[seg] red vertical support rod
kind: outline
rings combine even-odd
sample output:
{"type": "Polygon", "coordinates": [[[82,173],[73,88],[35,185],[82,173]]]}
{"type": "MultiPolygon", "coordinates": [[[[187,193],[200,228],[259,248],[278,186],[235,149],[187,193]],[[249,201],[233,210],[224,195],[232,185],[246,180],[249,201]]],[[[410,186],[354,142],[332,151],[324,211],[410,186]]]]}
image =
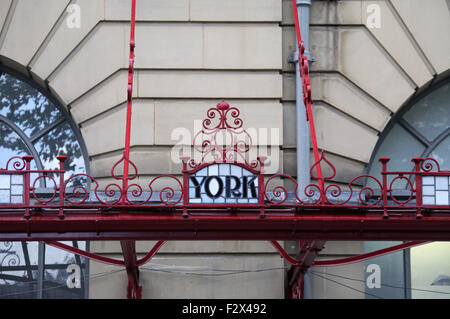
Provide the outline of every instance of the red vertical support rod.
{"type": "Polygon", "coordinates": [[[265,189],[264,184],[264,162],[267,158],[264,156],[260,156],[259,155],[258,160],[260,164],[260,173],[258,177],[258,200],[260,205],[260,217],[263,218],[265,217],[264,198],[265,189]]]}
{"type": "Polygon", "coordinates": [[[64,195],[65,191],[64,176],[65,171],[64,166],[65,161],[67,160],[67,156],[62,155],[57,157],[57,158],[59,162],[59,171],[60,169],[59,177],[59,206],[60,204],[59,213],[59,218],[64,219],[64,195]]]}
{"type": "MultiPolygon", "coordinates": [[[[300,76],[302,80],[303,96],[305,106],[310,128],[310,132],[314,155],[317,168],[317,176],[319,180],[319,183],[321,198],[325,198],[325,187],[322,172],[315,128],[312,110],[311,107],[312,100],[311,95],[311,87],[309,79],[309,75],[308,60],[306,56],[304,56],[305,48],[301,35],[300,26],[296,2],[296,0],[292,0],[293,9],[298,49],[298,59],[300,76]]],[[[304,292],[303,290],[304,286],[304,271],[301,271],[298,267],[294,269],[292,268],[294,281],[289,284],[292,288],[291,293],[291,297],[296,298],[303,298],[304,292]]],[[[314,254],[311,261],[315,258],[316,254],[314,254]]],[[[312,168],[310,173],[312,176],[312,168]]],[[[305,265],[307,270],[308,265],[305,265]]],[[[302,247],[299,253],[301,253],[302,247]]]]}
{"type": "Polygon", "coordinates": [[[136,9],[136,0],[132,0],[131,19],[130,49],[129,63],[128,76],[127,99],[127,108],[126,129],[125,140],[124,161],[123,184],[122,202],[126,202],[126,196],[128,185],[129,168],[130,150],[131,125],[132,109],[133,82],[134,72],[134,61],[135,53],[134,55],[135,43],[135,31],[136,9]]]}
{"type": "Polygon", "coordinates": [[[422,174],[420,174],[420,164],[422,163],[423,159],[419,157],[416,157],[411,160],[415,165],[415,184],[416,200],[417,212],[416,217],[419,219],[423,218],[422,211],[421,213],[422,207],[422,174]]]}
{"type": "Polygon", "coordinates": [[[28,155],[23,157],[23,159],[25,162],[25,167],[26,171],[24,175],[24,199],[25,213],[24,218],[28,219],[31,217],[30,212],[29,205],[30,207],[30,177],[31,161],[33,160],[33,156],[28,155]]]}
{"type": "Polygon", "coordinates": [[[388,188],[387,181],[387,164],[390,160],[390,159],[386,157],[382,157],[379,159],[379,163],[380,161],[382,165],[382,173],[381,171],[382,177],[382,188],[381,192],[382,196],[383,206],[384,213],[383,214],[383,218],[388,218],[387,207],[388,204],[387,199],[388,188]]]}
{"type": "Polygon", "coordinates": [[[182,216],[186,218],[190,215],[188,213],[189,195],[189,176],[187,172],[188,169],[187,162],[190,158],[187,156],[182,156],[181,158],[182,162],[183,186],[182,192],[183,200],[183,212],[182,216]]]}
{"type": "MultiPolygon", "coordinates": [[[[127,193],[129,174],[130,148],[131,129],[132,107],[133,86],[134,66],[135,34],[136,0],[131,0],[130,50],[128,76],[127,97],[127,107],[126,130],[125,139],[124,162],[123,180],[122,189],[122,203],[127,203],[127,193]]],[[[140,299],[142,295],[142,288],[139,284],[139,270],[137,264],[135,245],[135,241],[127,240],[121,242],[125,265],[127,270],[128,277],[127,298],[130,299],[140,299]]],[[[125,208],[122,212],[126,212],[125,208]]]]}

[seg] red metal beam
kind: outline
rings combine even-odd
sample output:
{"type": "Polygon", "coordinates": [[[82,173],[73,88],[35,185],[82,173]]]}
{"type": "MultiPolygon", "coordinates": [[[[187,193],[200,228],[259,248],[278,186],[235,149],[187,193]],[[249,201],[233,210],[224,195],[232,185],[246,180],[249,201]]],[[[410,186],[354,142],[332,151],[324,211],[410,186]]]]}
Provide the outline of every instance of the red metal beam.
{"type": "MultiPolygon", "coordinates": [[[[372,258],[399,251],[417,246],[426,244],[431,242],[427,241],[413,241],[411,242],[405,243],[393,246],[378,250],[368,253],[350,257],[339,259],[328,260],[314,261],[312,266],[324,266],[324,267],[345,265],[351,263],[360,262],[372,258]]],[[[276,248],[282,257],[293,266],[302,266],[302,259],[292,257],[284,250],[282,246],[275,241],[271,241],[272,245],[276,248]]]]}
{"type": "MultiPolygon", "coordinates": [[[[119,260],[106,257],[96,254],[82,250],[78,248],[74,247],[58,242],[47,241],[44,243],[55,247],[81,256],[99,262],[116,266],[124,266],[125,264],[124,260],[119,260]]],[[[137,260],[137,266],[141,266],[145,264],[150,261],[159,250],[167,241],[158,241],[146,255],[141,259],[137,260]]]]}
{"type": "Polygon", "coordinates": [[[288,287],[286,291],[287,298],[302,299],[304,295],[304,277],[308,269],[312,266],[333,266],[344,265],[361,261],[399,251],[413,247],[429,243],[428,241],[416,241],[393,246],[360,255],[340,259],[330,260],[314,261],[318,254],[323,248],[325,241],[312,241],[310,240],[301,242],[299,252],[296,258],[292,258],[276,241],[271,241],[272,245],[276,248],[285,260],[289,262],[292,266],[288,273],[288,287]]]}
{"type": "Polygon", "coordinates": [[[144,214],[140,212],[132,213],[121,213],[93,211],[89,213],[85,211],[66,211],[64,221],[57,216],[59,211],[56,209],[34,214],[27,220],[23,218],[23,212],[0,212],[1,219],[0,228],[0,240],[48,240],[52,241],[65,240],[168,240],[292,240],[308,239],[317,240],[450,240],[450,220],[449,209],[445,214],[437,212],[432,214],[424,213],[423,218],[417,219],[414,212],[398,211],[388,219],[383,218],[382,211],[372,216],[365,213],[356,213],[352,214],[347,211],[330,213],[321,213],[303,212],[300,216],[293,210],[266,210],[265,218],[259,218],[259,211],[246,211],[231,213],[226,209],[218,210],[213,214],[203,214],[189,211],[190,217],[182,217],[182,209],[173,212],[144,214]]]}
{"type": "Polygon", "coordinates": [[[118,260],[106,257],[89,252],[82,250],[78,248],[74,247],[59,242],[55,242],[47,241],[45,243],[48,245],[73,253],[92,260],[106,264],[117,266],[124,266],[125,264],[123,260],[118,260]]]}
{"type": "Polygon", "coordinates": [[[272,243],[287,261],[293,265],[288,272],[288,286],[286,292],[286,296],[291,299],[302,299],[304,296],[304,277],[308,269],[312,266],[332,266],[343,265],[362,261],[409,248],[416,246],[425,244],[430,242],[425,241],[411,242],[398,245],[382,249],[365,254],[334,260],[314,261],[318,254],[323,248],[325,241],[305,241],[301,247],[299,253],[295,259],[289,256],[277,242],[272,242],[272,243]]]}
{"type": "Polygon", "coordinates": [[[364,254],[359,255],[335,260],[326,260],[314,261],[313,266],[321,266],[325,267],[330,266],[338,266],[358,262],[392,253],[414,247],[430,243],[429,241],[412,241],[414,242],[409,242],[378,250],[364,254]]]}

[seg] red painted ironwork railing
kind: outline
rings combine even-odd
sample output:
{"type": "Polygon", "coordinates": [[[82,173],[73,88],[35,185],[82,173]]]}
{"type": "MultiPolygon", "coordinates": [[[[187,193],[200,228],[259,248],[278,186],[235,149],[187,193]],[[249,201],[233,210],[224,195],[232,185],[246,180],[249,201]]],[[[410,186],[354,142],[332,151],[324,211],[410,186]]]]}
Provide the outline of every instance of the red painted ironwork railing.
{"type": "MultiPolygon", "coordinates": [[[[380,213],[385,218],[389,218],[389,211],[407,208],[416,212],[416,218],[421,219],[423,210],[438,209],[449,209],[448,203],[423,204],[423,177],[450,177],[450,171],[441,170],[439,164],[435,159],[416,157],[412,159],[414,170],[388,171],[389,158],[379,158],[383,168],[380,173],[381,180],[374,176],[365,174],[357,176],[350,181],[344,190],[340,184],[332,183],[337,171],[322,151],[319,160],[311,166],[311,176],[325,183],[311,183],[302,191],[305,196],[302,200],[298,195],[298,185],[294,177],[284,174],[277,174],[266,177],[264,173],[264,157],[259,157],[254,161],[247,161],[245,155],[251,147],[251,139],[238,138],[238,136],[251,137],[242,126],[242,121],[239,117],[239,110],[222,101],[217,107],[209,110],[201,134],[209,137],[200,143],[201,160],[197,163],[194,158],[183,157],[182,179],[174,175],[164,174],[149,180],[146,191],[137,183],[127,184],[138,176],[138,168],[129,160],[135,172],[127,177],[118,174],[114,171],[122,160],[115,164],[111,170],[111,177],[123,183],[111,183],[102,188],[96,178],[87,174],[76,174],[65,179],[64,162],[68,159],[64,156],[58,156],[59,170],[34,170],[29,168],[33,156],[13,157],[7,162],[5,168],[0,168],[0,175],[16,175],[23,176],[23,193],[19,194],[23,200],[19,203],[1,203],[0,209],[23,210],[25,219],[33,218],[32,210],[47,208],[58,209],[58,217],[64,219],[68,208],[168,208],[167,215],[171,214],[169,208],[184,208],[184,217],[189,218],[188,210],[192,208],[212,207],[257,208],[262,218],[266,209],[280,207],[317,208],[328,210],[339,207],[360,208],[380,213]],[[226,163],[238,165],[257,175],[260,182],[258,189],[257,201],[253,203],[218,204],[189,202],[189,176],[202,168],[218,163],[226,163]],[[223,146],[216,144],[216,135],[223,129],[233,136],[231,145],[223,146]],[[314,174],[315,167],[329,167],[330,174],[321,177],[314,174]],[[44,180],[48,183],[45,194],[39,193],[37,185],[44,180]],[[396,192],[395,185],[401,181],[407,186],[402,188],[402,199],[396,192]],[[216,126],[212,126],[211,122],[216,113],[220,117],[216,126]],[[288,190],[285,181],[291,181],[295,188],[288,190]],[[376,186],[361,186],[369,180],[376,186]],[[159,183],[160,192],[154,192],[154,186],[159,183]],[[92,190],[87,189],[87,178],[91,182],[92,190]]],[[[194,147],[199,144],[194,140],[194,147]]]]}

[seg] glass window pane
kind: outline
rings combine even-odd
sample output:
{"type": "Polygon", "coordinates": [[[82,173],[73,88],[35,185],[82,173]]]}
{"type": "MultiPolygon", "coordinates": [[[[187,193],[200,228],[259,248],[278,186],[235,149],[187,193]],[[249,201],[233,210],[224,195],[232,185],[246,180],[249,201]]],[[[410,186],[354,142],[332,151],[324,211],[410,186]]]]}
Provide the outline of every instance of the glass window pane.
{"type": "Polygon", "coordinates": [[[8,189],[0,189],[0,203],[10,203],[10,190],[8,189]]]}
{"type": "Polygon", "coordinates": [[[440,166],[441,170],[450,170],[450,136],[447,136],[432,152],[429,156],[437,160],[440,166]]]}
{"type": "Polygon", "coordinates": [[[0,273],[0,299],[32,299],[37,297],[37,282],[38,246],[38,242],[27,242],[23,244],[20,242],[0,242],[0,259],[2,267],[0,273]]]}
{"type": "MultiPolygon", "coordinates": [[[[71,299],[78,299],[84,297],[85,282],[84,281],[84,273],[86,270],[86,259],[73,254],[51,246],[46,245],[45,254],[45,270],[44,279],[45,279],[43,288],[44,298],[71,299]]],[[[73,246],[73,242],[62,242],[67,245],[73,246]]],[[[85,250],[84,245],[78,247],[85,250]]]]}
{"type": "Polygon", "coordinates": [[[423,98],[404,115],[404,119],[408,122],[431,142],[440,134],[450,126],[450,109],[449,105],[450,97],[450,83],[449,83],[437,89],[423,98]]]}
{"type": "MultiPolygon", "coordinates": [[[[450,259],[450,245],[446,243],[434,243],[417,247],[411,249],[411,262],[405,264],[401,252],[371,259],[370,262],[380,263],[381,269],[387,269],[387,283],[391,285],[403,286],[405,271],[406,267],[410,267],[411,275],[411,286],[409,290],[412,298],[448,298],[450,290],[450,264],[443,262],[450,259]],[[438,294],[444,291],[448,294],[438,294]]],[[[450,127],[450,83],[447,83],[420,100],[406,112],[403,118],[427,139],[432,142],[450,127]]],[[[413,166],[410,160],[416,156],[422,156],[426,147],[399,125],[395,124],[382,142],[371,166],[370,174],[380,178],[381,164],[377,161],[382,155],[392,158],[388,165],[388,170],[410,170],[413,166]]],[[[423,205],[446,205],[450,202],[448,181],[447,177],[437,177],[429,176],[423,178],[423,205]]],[[[442,170],[450,170],[450,135],[443,139],[428,156],[436,159],[439,163],[442,170]]],[[[380,293],[383,298],[396,298],[401,295],[401,291],[391,290],[380,293]]],[[[376,245],[383,245],[388,246],[394,243],[381,243],[367,242],[366,251],[374,250],[376,245]]],[[[375,186],[369,179],[368,186],[375,186]]],[[[403,187],[408,186],[403,182],[403,187]]]]}
{"type": "Polygon", "coordinates": [[[10,188],[11,180],[11,175],[0,175],[0,189],[8,189],[10,188]]]}
{"type": "MultiPolygon", "coordinates": [[[[364,262],[366,270],[374,269],[373,264],[380,270],[379,277],[381,282],[380,283],[379,288],[371,288],[366,284],[366,293],[372,294],[383,298],[392,299],[401,299],[405,298],[405,279],[403,265],[404,252],[402,251],[393,253],[382,256],[369,259],[364,262]]],[[[379,242],[372,241],[368,242],[364,242],[364,247],[366,253],[400,244],[402,242],[379,242]]],[[[374,280],[371,278],[374,277],[374,270],[372,272],[368,271],[365,272],[366,279],[366,283],[374,280]],[[369,279],[368,277],[372,275],[369,279]]],[[[376,298],[366,294],[366,299],[373,299],[376,298]]]]}
{"type": "Polygon", "coordinates": [[[67,172],[66,178],[75,173],[85,173],[85,166],[81,148],[73,132],[68,123],[63,123],[37,141],[38,142],[34,145],[42,160],[45,169],[59,169],[59,164],[56,158],[59,155],[64,155],[68,156],[68,160],[65,163],[65,168],[67,172]]]}
{"type": "Polygon", "coordinates": [[[412,298],[447,299],[449,298],[450,290],[450,243],[442,242],[436,242],[412,248],[411,251],[411,278],[412,298]]]}
{"type": "MultiPolygon", "coordinates": [[[[0,149],[0,167],[5,168],[7,162],[11,157],[16,156],[21,156],[28,155],[31,153],[26,146],[26,145],[16,133],[9,127],[0,120],[0,134],[1,138],[0,149]]],[[[11,167],[8,168],[11,169],[11,167]]]]}
{"type": "MultiPolygon", "coordinates": [[[[377,162],[380,157],[386,156],[391,159],[387,165],[389,171],[398,170],[411,170],[413,166],[411,159],[417,156],[421,156],[425,149],[425,146],[421,143],[407,131],[397,124],[396,124],[388,134],[378,150],[371,167],[369,174],[377,178],[381,181],[381,163],[377,162]]],[[[393,186],[394,189],[406,189],[407,183],[405,180],[401,179],[396,181],[393,186]]],[[[368,179],[368,186],[379,188],[378,184],[371,179],[368,179]]],[[[388,184],[393,178],[392,176],[388,176],[388,184]]]]}
{"type": "MultiPolygon", "coordinates": [[[[69,157],[65,165],[67,173],[66,178],[75,173],[85,173],[86,169],[80,145],[67,120],[63,122],[36,141],[31,138],[62,119],[64,115],[46,96],[30,85],[3,72],[0,79],[0,167],[5,167],[8,160],[14,156],[31,155],[37,153],[44,169],[58,169],[59,165],[56,157],[63,154],[69,157]],[[16,130],[21,130],[20,134],[14,131],[9,123],[13,123],[17,126],[16,130]],[[34,149],[27,148],[34,142],[34,149]],[[21,135],[26,136],[27,141],[22,140],[21,135]]],[[[37,298],[41,293],[44,298],[86,298],[86,281],[81,282],[82,287],[73,289],[68,286],[67,281],[69,275],[68,265],[80,265],[82,278],[87,278],[87,264],[85,259],[47,245],[43,261],[39,259],[39,244],[35,242],[29,242],[24,246],[20,243],[0,243],[0,298],[37,298]],[[43,290],[38,293],[38,264],[44,264],[44,275],[43,290]]],[[[23,203],[23,175],[0,175],[0,202],[17,203],[23,203]]],[[[78,247],[87,250],[87,242],[77,242],[78,247]]],[[[36,187],[45,187],[46,179],[40,179],[36,187]]],[[[30,183],[32,184],[39,175],[33,172],[30,183]]],[[[32,169],[38,168],[34,159],[31,164],[32,169]]],[[[14,169],[11,164],[8,169],[14,169]]]]}
{"type": "Polygon", "coordinates": [[[0,78],[0,114],[9,119],[25,132],[28,136],[32,136],[54,122],[62,116],[60,111],[43,95],[37,90],[28,84],[5,73],[4,72],[0,78]]]}

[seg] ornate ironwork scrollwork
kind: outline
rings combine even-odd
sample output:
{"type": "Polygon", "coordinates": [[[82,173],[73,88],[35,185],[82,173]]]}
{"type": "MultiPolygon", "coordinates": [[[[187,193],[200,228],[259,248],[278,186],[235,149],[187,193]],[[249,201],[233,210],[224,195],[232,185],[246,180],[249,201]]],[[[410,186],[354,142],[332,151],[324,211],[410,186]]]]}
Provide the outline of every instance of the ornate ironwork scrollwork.
{"type": "Polygon", "coordinates": [[[242,162],[254,168],[258,167],[258,161],[253,161],[249,162],[245,157],[245,153],[249,152],[252,146],[252,138],[248,131],[243,128],[243,121],[240,117],[240,111],[235,107],[231,107],[226,101],[222,101],[214,108],[210,108],[207,112],[207,118],[203,120],[202,124],[203,128],[195,134],[193,142],[194,149],[202,155],[201,159],[197,162],[194,158],[188,161],[189,167],[194,168],[206,162],[242,162]],[[206,160],[208,156],[212,157],[210,161],[206,160]]]}
{"type": "Polygon", "coordinates": [[[21,171],[25,169],[26,167],[26,162],[24,158],[19,156],[15,156],[11,158],[10,158],[6,164],[6,166],[5,170],[10,170],[9,166],[12,162],[12,168],[17,171],[21,171]]]}
{"type": "Polygon", "coordinates": [[[424,159],[423,160],[421,164],[421,169],[425,172],[431,172],[436,168],[436,169],[438,173],[439,172],[441,171],[440,166],[436,159],[429,157],[428,157],[424,159]],[[433,163],[437,166],[435,167],[433,164],[433,163]]]}
{"type": "MultiPolygon", "coordinates": [[[[1,267],[12,267],[20,265],[20,258],[16,251],[12,251],[13,246],[13,242],[8,241],[6,242],[0,242],[0,247],[4,246],[2,247],[4,248],[0,248],[0,255],[4,255],[3,256],[0,263],[1,267]]],[[[9,280],[3,279],[0,278],[0,284],[5,285],[11,285],[14,283],[9,280]]],[[[1,275],[4,271],[0,271],[1,275]]]]}

